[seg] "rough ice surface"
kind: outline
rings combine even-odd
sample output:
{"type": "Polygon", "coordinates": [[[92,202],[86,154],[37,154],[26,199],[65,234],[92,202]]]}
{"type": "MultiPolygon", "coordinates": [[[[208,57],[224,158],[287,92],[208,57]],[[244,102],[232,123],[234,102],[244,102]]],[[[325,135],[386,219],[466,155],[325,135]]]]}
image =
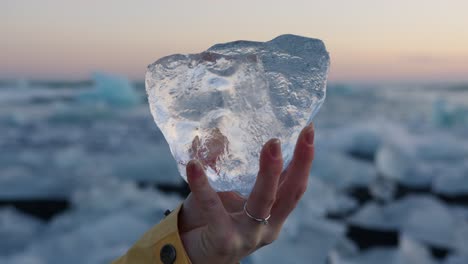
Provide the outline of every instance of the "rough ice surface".
{"type": "Polygon", "coordinates": [[[253,186],[258,169],[258,160],[261,147],[269,138],[277,138],[281,139],[285,165],[290,159],[297,136],[302,128],[309,123],[324,101],[326,92],[326,82],[329,65],[329,56],[321,40],[291,35],[282,35],[268,42],[238,41],[222,44],[218,44],[199,54],[182,55],[178,54],[162,58],[149,66],[146,76],[146,85],[151,111],[155,121],[163,133],[177,162],[180,174],[186,179],[185,167],[189,160],[197,159],[203,164],[212,186],[219,191],[236,191],[244,195],[248,194],[253,186]]]}

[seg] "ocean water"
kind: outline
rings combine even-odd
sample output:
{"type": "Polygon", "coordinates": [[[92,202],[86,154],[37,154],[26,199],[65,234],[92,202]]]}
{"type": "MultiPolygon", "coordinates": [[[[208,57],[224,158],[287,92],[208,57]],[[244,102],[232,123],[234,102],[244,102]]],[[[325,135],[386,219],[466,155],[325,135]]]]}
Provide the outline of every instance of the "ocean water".
{"type": "MultiPolygon", "coordinates": [[[[278,241],[245,259],[246,263],[468,263],[468,84],[335,84],[328,85],[327,98],[314,122],[316,129],[316,157],[305,196],[286,223],[278,241]]],[[[176,207],[188,191],[178,172],[165,140],[153,122],[142,83],[130,83],[123,76],[97,75],[92,82],[30,82],[24,81],[0,82],[0,263],[106,263],[122,254],[148,229],[162,218],[164,210],[176,207]]]]}

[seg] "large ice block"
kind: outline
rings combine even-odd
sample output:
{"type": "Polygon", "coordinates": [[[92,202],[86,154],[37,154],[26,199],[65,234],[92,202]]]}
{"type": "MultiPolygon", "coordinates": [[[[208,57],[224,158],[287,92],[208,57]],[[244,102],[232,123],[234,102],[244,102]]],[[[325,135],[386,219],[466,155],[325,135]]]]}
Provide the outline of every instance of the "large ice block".
{"type": "Polygon", "coordinates": [[[190,159],[198,159],[204,167],[211,185],[218,191],[236,191],[243,195],[249,194],[254,184],[258,170],[259,153],[263,144],[270,138],[278,138],[282,141],[283,156],[286,164],[290,161],[297,137],[301,129],[310,122],[319,109],[325,98],[327,73],[329,68],[329,55],[321,40],[292,35],[282,35],[268,42],[238,41],[215,45],[202,53],[185,55],[177,54],[161,58],[149,66],[146,75],[146,86],[151,112],[156,123],[164,135],[177,162],[180,173],[186,180],[186,165],[190,159]]]}

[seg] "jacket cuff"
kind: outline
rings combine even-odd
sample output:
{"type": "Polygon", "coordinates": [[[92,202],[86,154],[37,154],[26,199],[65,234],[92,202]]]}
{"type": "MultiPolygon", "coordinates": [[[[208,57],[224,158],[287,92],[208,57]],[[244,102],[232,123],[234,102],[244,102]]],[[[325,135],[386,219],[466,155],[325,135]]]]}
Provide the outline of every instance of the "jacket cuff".
{"type": "Polygon", "coordinates": [[[178,226],[178,216],[183,204],[181,204],[172,212],[163,219],[160,223],[156,225],[148,231],[130,248],[126,254],[114,262],[112,264],[184,264],[191,264],[179,235],[178,226]]]}
{"type": "Polygon", "coordinates": [[[182,203],[174,210],[162,220],[160,224],[155,227],[161,229],[167,229],[167,231],[157,242],[154,247],[155,255],[159,257],[159,261],[164,264],[192,264],[186,252],[179,234],[178,225],[178,221],[179,213],[182,208],[182,203]]]}

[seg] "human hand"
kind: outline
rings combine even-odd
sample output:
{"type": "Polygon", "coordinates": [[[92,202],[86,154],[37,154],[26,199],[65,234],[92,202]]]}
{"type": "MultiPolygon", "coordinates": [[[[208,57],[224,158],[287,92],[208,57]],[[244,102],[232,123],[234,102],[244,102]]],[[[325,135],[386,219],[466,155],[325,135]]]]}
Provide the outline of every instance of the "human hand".
{"type": "Polygon", "coordinates": [[[235,263],[260,248],[273,242],[277,238],[286,219],[295,207],[305,191],[314,154],[314,130],[312,124],[302,130],[297,141],[293,158],[287,168],[282,172],[283,163],[279,139],[271,139],[263,146],[260,156],[260,166],[257,179],[251,194],[246,200],[234,192],[215,192],[210,185],[201,165],[198,161],[192,160],[187,166],[187,178],[192,192],[184,202],[179,218],[179,227],[180,235],[186,251],[193,264],[206,263],[227,264],[235,263]],[[256,218],[265,218],[271,214],[271,217],[266,225],[249,218],[244,211],[244,205],[247,201],[247,211],[256,218]]]}

